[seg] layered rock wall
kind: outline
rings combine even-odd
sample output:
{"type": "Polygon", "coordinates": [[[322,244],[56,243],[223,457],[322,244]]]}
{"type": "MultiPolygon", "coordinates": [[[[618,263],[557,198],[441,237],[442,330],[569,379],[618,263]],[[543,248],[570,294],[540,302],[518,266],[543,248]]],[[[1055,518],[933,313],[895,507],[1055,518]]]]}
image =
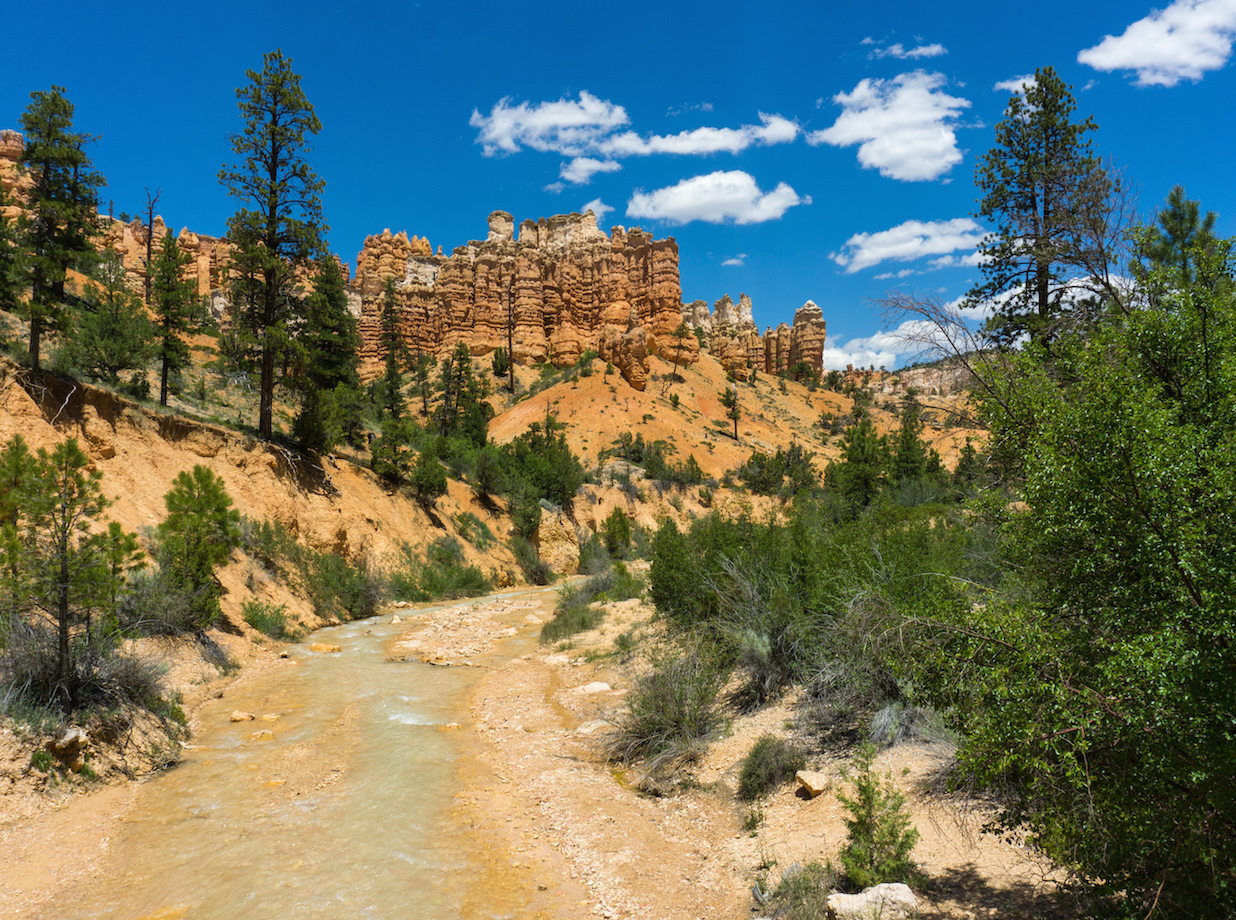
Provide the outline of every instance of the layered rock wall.
{"type": "MultiPolygon", "coordinates": [[[[668,348],[674,330],[683,322],[677,246],[673,239],[655,240],[643,230],[617,227],[608,236],[598,229],[592,212],[523,221],[516,236],[513,215],[498,210],[490,215],[487,237],[456,248],[450,256],[431,255],[427,241],[420,248],[404,235],[370,237],[358,259],[358,282],[361,296],[362,374],[375,376],[382,358],[377,340],[383,291],[387,278],[395,278],[400,326],[412,352],[444,355],[463,341],[476,356],[507,345],[509,331],[514,359],[523,363],[549,362],[560,367],[571,365],[588,349],[613,362],[630,384],[642,390],[648,375],[648,355],[657,354],[660,342],[668,348]]],[[[678,363],[688,364],[698,360],[698,342],[692,337],[683,343],[678,363]]]]}

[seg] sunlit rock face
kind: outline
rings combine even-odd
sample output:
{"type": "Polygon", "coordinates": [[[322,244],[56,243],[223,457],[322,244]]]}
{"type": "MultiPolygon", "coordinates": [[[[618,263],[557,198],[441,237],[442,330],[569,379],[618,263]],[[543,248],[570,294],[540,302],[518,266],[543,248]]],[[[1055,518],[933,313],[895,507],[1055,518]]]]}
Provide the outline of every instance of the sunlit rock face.
{"type": "Polygon", "coordinates": [[[592,211],[523,221],[516,232],[512,214],[497,210],[489,216],[486,238],[455,248],[450,256],[434,255],[427,241],[387,233],[369,238],[357,260],[357,282],[361,297],[362,375],[375,376],[383,359],[378,343],[381,300],[387,279],[394,278],[400,329],[413,353],[446,354],[463,341],[476,356],[510,344],[515,359],[523,364],[548,361],[561,368],[574,363],[589,349],[612,361],[631,385],[643,389],[648,375],[648,355],[672,338],[680,365],[698,361],[699,347],[695,336],[674,340],[673,333],[683,322],[677,244],[673,239],[655,240],[643,230],[615,227],[608,236],[598,228],[592,211]]]}

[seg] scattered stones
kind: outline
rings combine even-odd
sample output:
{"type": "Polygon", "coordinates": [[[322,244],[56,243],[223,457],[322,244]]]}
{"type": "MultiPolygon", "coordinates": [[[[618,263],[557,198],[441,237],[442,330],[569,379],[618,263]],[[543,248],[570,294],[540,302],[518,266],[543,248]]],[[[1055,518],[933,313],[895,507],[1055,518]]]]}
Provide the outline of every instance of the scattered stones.
{"type": "Polygon", "coordinates": [[[268,729],[263,729],[258,731],[254,732],[249,735],[249,740],[259,742],[273,740],[274,734],[272,730],[268,729]]]}
{"type": "Polygon", "coordinates": [[[898,883],[877,885],[854,895],[835,893],[829,895],[826,904],[827,915],[830,920],[905,920],[917,916],[918,906],[914,894],[906,884],[898,883]]]}
{"type": "Polygon", "coordinates": [[[393,626],[394,625],[399,624],[403,622],[402,618],[397,614],[392,616],[391,622],[393,626]]]}
{"type": "Polygon", "coordinates": [[[240,710],[234,710],[230,716],[230,721],[235,723],[252,721],[256,718],[254,714],[240,710]]]}
{"type": "Polygon", "coordinates": [[[796,772],[795,777],[799,784],[800,790],[804,792],[808,798],[814,798],[828,791],[831,786],[831,780],[827,774],[814,771],[801,770],[796,772]]]}

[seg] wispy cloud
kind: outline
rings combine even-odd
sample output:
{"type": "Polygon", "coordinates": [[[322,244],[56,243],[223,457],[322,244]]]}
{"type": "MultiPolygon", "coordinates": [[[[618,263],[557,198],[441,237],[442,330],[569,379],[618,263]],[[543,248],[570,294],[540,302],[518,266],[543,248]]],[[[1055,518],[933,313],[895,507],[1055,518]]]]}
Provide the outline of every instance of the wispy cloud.
{"type": "Polygon", "coordinates": [[[863,79],[851,93],[838,93],[832,100],[844,109],[832,127],[808,134],[808,143],[838,146],[859,145],[858,159],[863,168],[877,168],[881,175],[905,181],[937,180],[963,158],[957,146],[954,126],[959,112],[971,105],[970,101],[941,92],[946,80],[943,74],[916,70],[891,79],[863,79]]]}
{"type": "Polygon", "coordinates": [[[1136,72],[1138,86],[1174,86],[1183,80],[1199,81],[1206,72],[1222,68],[1230,57],[1236,32],[1236,0],[1177,0],[1170,5],[1130,24],[1120,36],[1107,35],[1099,44],[1078,52],[1077,61],[1102,71],[1129,70],[1136,72]]]}
{"type": "Polygon", "coordinates": [[[998,82],[993,85],[993,91],[1012,93],[1024,96],[1029,88],[1034,86],[1036,82],[1034,74],[1026,74],[998,82]]]}
{"type": "Polygon", "coordinates": [[[745,261],[748,256],[746,253],[742,253],[724,260],[721,264],[722,266],[737,267],[745,266],[745,261]]]}
{"type": "Polygon", "coordinates": [[[667,111],[667,115],[672,116],[676,116],[693,111],[712,112],[714,108],[713,102],[702,102],[697,104],[689,104],[671,107],[667,111]]]}
{"type": "Polygon", "coordinates": [[[600,153],[611,156],[641,156],[655,154],[698,155],[721,153],[737,154],[752,146],[766,146],[794,141],[801,130],[797,124],[781,116],[759,113],[761,125],[744,125],[737,129],[727,128],[702,127],[672,135],[652,135],[645,137],[630,131],[610,137],[599,143],[597,149],[600,153]]]}
{"type": "Polygon", "coordinates": [[[941,56],[949,53],[943,45],[936,43],[925,45],[920,45],[907,49],[900,43],[895,43],[889,46],[875,48],[867,54],[870,59],[876,59],[890,57],[901,60],[914,60],[941,56]]]}
{"type": "Polygon", "coordinates": [[[939,256],[929,264],[933,269],[979,263],[973,251],[985,236],[985,230],[976,222],[968,217],[944,221],[907,221],[887,230],[870,233],[859,233],[850,237],[839,252],[831,253],[829,257],[849,275],[886,261],[907,262],[933,256],[939,256]],[[951,255],[958,250],[970,250],[969,254],[959,259],[951,255]]]}
{"type": "Polygon", "coordinates": [[[675,185],[647,193],[637,191],[629,201],[626,213],[628,217],[664,220],[677,225],[699,220],[710,223],[754,224],[781,218],[790,207],[811,203],[810,196],[800,196],[786,183],[781,183],[769,192],[762,192],[753,177],[743,171],[720,171],[687,179],[675,185]]]}

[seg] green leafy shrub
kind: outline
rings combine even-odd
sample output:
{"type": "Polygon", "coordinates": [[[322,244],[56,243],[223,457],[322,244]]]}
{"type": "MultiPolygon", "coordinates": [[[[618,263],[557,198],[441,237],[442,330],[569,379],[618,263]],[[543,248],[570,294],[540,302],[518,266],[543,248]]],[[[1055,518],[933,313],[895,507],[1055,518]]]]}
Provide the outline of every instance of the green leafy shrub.
{"type": "Polygon", "coordinates": [[[194,633],[201,628],[202,611],[208,602],[206,586],[195,588],[169,569],[140,572],[130,580],[129,590],[120,605],[118,613],[119,626],[130,634],[148,636],[173,636],[194,633]]]}
{"type": "Polygon", "coordinates": [[[839,860],[851,887],[856,890],[891,882],[914,883],[918,878],[918,869],[909,857],[919,837],[905,810],[906,798],[893,784],[890,775],[878,776],[872,770],[875,753],[875,747],[865,746],[855,757],[856,773],[845,776],[855,786],[853,795],[838,791],[838,799],[851,815],[845,821],[849,835],[839,854],[839,860]]]}
{"type": "Polygon", "coordinates": [[[428,546],[423,557],[408,543],[402,543],[396,563],[389,575],[391,593],[401,600],[424,601],[440,598],[472,597],[486,593],[493,587],[478,565],[466,565],[461,545],[453,537],[441,537],[428,546]]]}
{"type": "Polygon", "coordinates": [[[586,590],[572,586],[567,586],[560,591],[553,617],[543,625],[539,638],[541,644],[549,644],[587,630],[593,629],[600,625],[604,617],[603,611],[592,606],[586,590]]]}
{"type": "Polygon", "coordinates": [[[495,538],[491,529],[472,512],[459,512],[455,517],[456,526],[461,537],[479,549],[483,550],[494,542],[495,538]]]}
{"type": "Polygon", "coordinates": [[[606,549],[611,556],[622,558],[628,553],[631,541],[631,530],[630,519],[622,508],[616,506],[606,518],[603,523],[601,533],[606,549]]]}
{"type": "Polygon", "coordinates": [[[388,587],[384,574],[363,560],[354,565],[336,553],[319,553],[308,551],[302,557],[301,568],[305,589],[319,616],[343,619],[360,619],[375,616],[388,595],[388,587]]]}
{"type": "Polygon", "coordinates": [[[418,503],[425,507],[433,507],[437,498],[447,493],[447,480],[446,471],[437,458],[427,451],[421,451],[412,467],[408,476],[408,483],[418,503]]]}
{"type": "Polygon", "coordinates": [[[541,643],[549,643],[586,630],[596,628],[603,619],[603,612],[591,606],[597,602],[623,600],[639,596],[643,588],[643,583],[638,577],[631,574],[621,562],[592,576],[582,583],[565,587],[560,591],[554,617],[543,626],[540,636],[541,643]]]}
{"type": "Polygon", "coordinates": [[[579,547],[579,573],[585,575],[594,575],[605,571],[612,567],[613,563],[611,556],[597,535],[593,534],[579,547]]]}
{"type": "Polygon", "coordinates": [[[247,600],[242,605],[242,614],[246,623],[266,635],[276,639],[294,639],[300,636],[299,630],[288,622],[286,605],[276,605],[256,600],[247,600]]]}
{"type": "Polygon", "coordinates": [[[767,734],[759,738],[751,750],[743,760],[740,772],[738,796],[745,801],[752,801],[772,791],[793,777],[797,771],[804,769],[806,762],[805,755],[795,744],[780,737],[767,734]]]}

